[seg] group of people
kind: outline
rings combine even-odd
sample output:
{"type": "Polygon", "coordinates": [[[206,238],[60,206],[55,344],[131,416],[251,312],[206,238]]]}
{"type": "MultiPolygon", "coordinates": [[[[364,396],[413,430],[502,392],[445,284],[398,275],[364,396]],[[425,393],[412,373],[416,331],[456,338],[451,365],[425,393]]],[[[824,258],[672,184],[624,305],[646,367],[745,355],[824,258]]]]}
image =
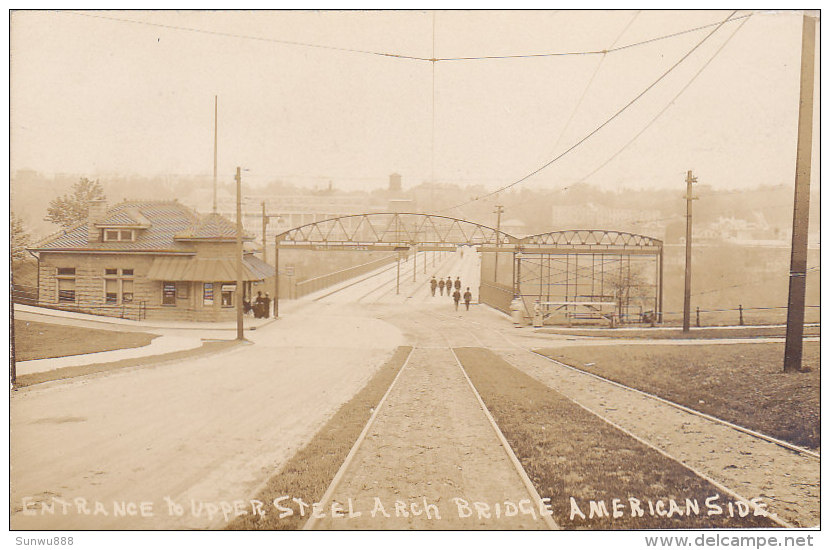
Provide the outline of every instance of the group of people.
{"type": "Polygon", "coordinates": [[[263,297],[261,290],[259,291],[256,298],[252,304],[250,300],[243,300],[243,312],[246,314],[253,312],[255,318],[269,318],[271,299],[267,291],[263,297]]]}
{"type": "Polygon", "coordinates": [[[446,280],[442,279],[437,279],[434,275],[430,282],[432,296],[436,295],[436,288],[443,297],[445,288],[447,296],[451,296],[454,301],[456,311],[463,296],[463,298],[467,310],[469,310],[470,303],[472,299],[472,295],[468,286],[462,296],[461,291],[462,285],[460,277],[456,277],[455,282],[449,275],[446,280]]]}

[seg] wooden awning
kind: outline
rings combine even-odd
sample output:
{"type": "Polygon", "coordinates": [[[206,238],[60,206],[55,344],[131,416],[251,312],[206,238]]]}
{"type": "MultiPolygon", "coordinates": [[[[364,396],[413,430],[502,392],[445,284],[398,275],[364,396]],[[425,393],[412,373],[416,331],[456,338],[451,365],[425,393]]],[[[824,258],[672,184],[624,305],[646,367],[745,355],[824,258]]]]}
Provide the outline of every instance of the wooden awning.
{"type": "MultiPolygon", "coordinates": [[[[163,258],[155,258],[147,275],[148,279],[168,281],[236,281],[237,277],[235,260],[231,258],[194,258],[167,257],[163,258]]],[[[274,267],[251,255],[247,255],[243,258],[242,267],[242,281],[259,281],[275,275],[274,267]]]]}

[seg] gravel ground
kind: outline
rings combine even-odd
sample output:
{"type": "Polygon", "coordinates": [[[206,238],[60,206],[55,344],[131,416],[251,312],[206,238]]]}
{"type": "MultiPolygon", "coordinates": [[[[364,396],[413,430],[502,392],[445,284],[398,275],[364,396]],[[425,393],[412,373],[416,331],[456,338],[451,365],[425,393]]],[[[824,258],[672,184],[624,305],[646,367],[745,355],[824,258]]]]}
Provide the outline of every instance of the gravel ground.
{"type": "Polygon", "coordinates": [[[819,461],[672,407],[576,371],[563,367],[527,351],[502,351],[501,356],[516,367],[567,396],[586,408],[638,436],[691,468],[708,476],[748,499],[759,497],[769,504],[769,510],[796,526],[817,526],[820,518],[819,461]]]}
{"type": "Polygon", "coordinates": [[[334,501],[345,505],[351,499],[354,510],[363,513],[360,517],[327,518],[316,524],[316,529],[544,529],[545,525],[535,509],[532,515],[520,513],[511,517],[495,517],[495,503],[528,501],[523,508],[532,507],[528,492],[476,400],[450,350],[437,348],[421,349],[416,348],[338,487],[333,496],[334,501]],[[472,510],[473,502],[487,503],[491,509],[488,517],[481,517],[472,510]],[[381,513],[371,514],[376,502],[380,502],[390,517],[381,513]],[[427,504],[435,505],[431,514],[423,513],[427,504]],[[464,502],[468,503],[472,515],[465,517],[464,502]],[[396,512],[396,501],[407,514],[396,512]]]}

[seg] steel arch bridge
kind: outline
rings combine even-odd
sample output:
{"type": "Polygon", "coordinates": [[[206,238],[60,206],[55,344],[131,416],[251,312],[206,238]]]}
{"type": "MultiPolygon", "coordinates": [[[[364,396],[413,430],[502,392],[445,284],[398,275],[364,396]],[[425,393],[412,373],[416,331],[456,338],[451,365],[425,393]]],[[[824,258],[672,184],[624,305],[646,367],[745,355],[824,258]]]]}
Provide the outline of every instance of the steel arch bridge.
{"type": "MultiPolygon", "coordinates": [[[[622,315],[630,315],[633,287],[642,311],[644,302],[658,318],[662,318],[663,241],[648,236],[619,231],[595,229],[578,229],[541,233],[520,238],[490,227],[466,220],[433,214],[409,213],[368,213],[331,218],[295,227],[275,236],[276,267],[279,268],[279,249],[393,251],[453,251],[459,246],[474,246],[482,255],[481,300],[497,308],[506,311],[514,295],[522,296],[525,301],[609,301],[613,295],[622,315]],[[628,296],[622,296],[619,290],[622,281],[628,281],[628,296]]],[[[275,296],[280,296],[278,276],[275,296]]]]}

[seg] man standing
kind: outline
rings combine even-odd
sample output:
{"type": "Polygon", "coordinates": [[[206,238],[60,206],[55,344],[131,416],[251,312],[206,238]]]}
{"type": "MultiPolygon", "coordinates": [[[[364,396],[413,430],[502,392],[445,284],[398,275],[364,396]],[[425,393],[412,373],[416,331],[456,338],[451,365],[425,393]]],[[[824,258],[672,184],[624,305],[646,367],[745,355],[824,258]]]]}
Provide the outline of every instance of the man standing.
{"type": "MultiPolygon", "coordinates": [[[[443,278],[437,283],[440,291],[440,295],[443,296],[444,289],[445,285],[445,282],[443,278]]],[[[433,288],[433,295],[434,293],[434,286],[433,288]]]]}
{"type": "Polygon", "coordinates": [[[431,293],[433,297],[435,296],[436,288],[438,285],[438,283],[435,277],[436,276],[433,276],[430,282],[431,293]]]}
{"type": "Polygon", "coordinates": [[[467,311],[469,311],[469,308],[472,297],[472,295],[468,286],[463,296],[464,301],[466,308],[467,311]]]}
{"type": "Polygon", "coordinates": [[[458,309],[461,296],[460,290],[456,289],[452,295],[454,302],[456,312],[458,309]]]}
{"type": "Polygon", "coordinates": [[[452,295],[453,283],[451,276],[448,276],[446,281],[447,295],[450,296],[452,295]]]}
{"type": "Polygon", "coordinates": [[[255,318],[262,318],[263,314],[262,314],[264,299],[261,291],[258,291],[256,299],[253,306],[254,314],[255,318]]]}

